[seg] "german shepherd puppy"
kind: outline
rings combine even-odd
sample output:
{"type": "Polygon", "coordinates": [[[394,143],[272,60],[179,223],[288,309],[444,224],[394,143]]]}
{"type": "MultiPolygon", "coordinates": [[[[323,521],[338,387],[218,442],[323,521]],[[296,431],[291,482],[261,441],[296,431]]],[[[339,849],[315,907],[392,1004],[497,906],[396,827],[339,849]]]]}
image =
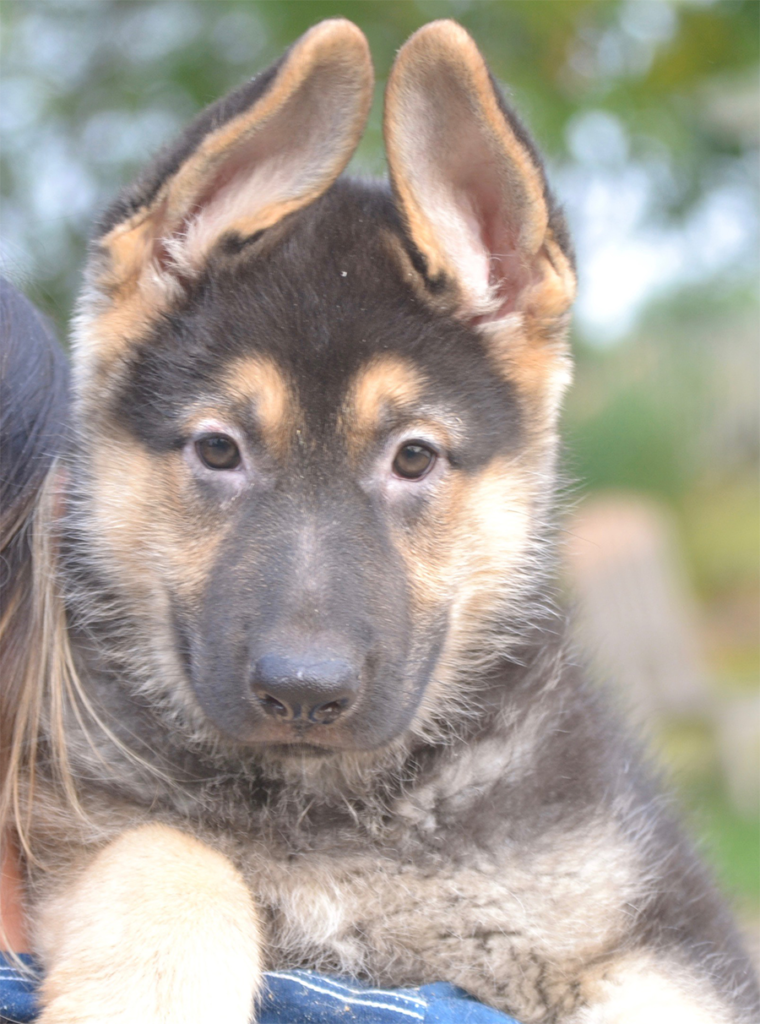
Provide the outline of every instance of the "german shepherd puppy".
{"type": "Polygon", "coordinates": [[[372,69],[364,36],[345,19],[313,27],[270,69],[206,110],[113,204],[98,225],[74,332],[74,388],[71,439],[40,493],[34,524],[34,609],[24,625],[32,665],[16,709],[5,800],[25,849],[35,946],[45,967],[43,1024],[248,1024],[264,967],[316,968],[398,987],[446,979],[524,1022],[707,1024],[758,1020],[760,998],[726,910],[662,801],[637,749],[568,653],[563,619],[555,610],[553,525],[558,410],[571,373],[566,330],[576,282],[571,244],[533,143],[504,101],[472,39],[454,22],[435,22],[415,33],[399,52],[386,89],[385,130],[391,186],[339,178],[362,134],[372,95],[372,69]]]}

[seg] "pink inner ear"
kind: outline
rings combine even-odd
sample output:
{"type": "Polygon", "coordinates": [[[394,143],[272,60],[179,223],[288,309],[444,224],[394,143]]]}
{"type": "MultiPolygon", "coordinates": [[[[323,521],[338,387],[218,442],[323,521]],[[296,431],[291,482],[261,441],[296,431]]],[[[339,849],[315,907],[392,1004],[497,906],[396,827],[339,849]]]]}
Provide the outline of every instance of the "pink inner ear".
{"type": "Polygon", "coordinates": [[[261,163],[261,140],[255,138],[239,145],[230,152],[214,173],[210,174],[204,186],[187,209],[180,221],[172,223],[169,229],[165,223],[165,208],[157,210],[154,218],[159,227],[159,234],[155,242],[154,258],[161,270],[169,271],[182,281],[183,275],[183,260],[178,258],[181,249],[188,236],[191,226],[210,213],[214,204],[219,202],[227,190],[231,194],[240,192],[254,172],[255,167],[261,163]]]}
{"type": "MultiPolygon", "coordinates": [[[[271,123],[264,126],[252,137],[233,146],[223,160],[209,175],[203,187],[185,213],[180,224],[172,226],[171,237],[164,241],[165,254],[180,268],[196,264],[223,233],[242,229],[268,207],[297,199],[318,187],[331,155],[322,139],[323,125],[312,116],[310,125],[303,124],[303,110],[297,110],[291,118],[285,110],[271,123]]],[[[307,114],[313,104],[302,102],[307,114]]],[[[298,106],[291,102],[288,107],[298,106]]]]}
{"type": "Polygon", "coordinates": [[[249,176],[258,156],[256,150],[262,148],[258,138],[240,145],[230,154],[212,177],[207,181],[206,186],[198,195],[193,209],[189,211],[186,220],[193,219],[238,178],[242,181],[249,176]]]}
{"type": "Polygon", "coordinates": [[[482,293],[488,296],[489,310],[478,315],[479,322],[489,322],[507,314],[517,307],[520,295],[531,281],[531,256],[519,246],[526,209],[525,197],[503,152],[497,149],[498,142],[476,117],[467,104],[460,103],[453,106],[459,117],[455,119],[449,116],[442,125],[443,145],[440,150],[443,156],[436,172],[449,192],[452,204],[459,207],[461,219],[471,234],[470,245],[482,254],[482,293]]]}
{"type": "Polygon", "coordinates": [[[492,125],[479,94],[457,67],[440,62],[429,67],[419,65],[401,95],[392,133],[395,142],[392,165],[396,179],[404,178],[428,223],[448,265],[454,269],[465,296],[465,309],[480,322],[494,321],[519,307],[520,299],[538,271],[534,269],[535,253],[526,248],[526,240],[542,232],[536,230],[536,211],[529,201],[530,184],[523,179],[521,168],[508,149],[502,125],[492,125]]]}
{"type": "Polygon", "coordinates": [[[472,210],[472,219],[481,245],[487,256],[488,274],[486,286],[490,292],[494,305],[492,310],[478,317],[478,322],[491,322],[516,309],[520,295],[531,282],[532,276],[530,255],[521,250],[519,242],[520,231],[514,217],[515,209],[505,204],[505,183],[498,178],[498,170],[492,157],[485,155],[481,174],[472,175],[467,187],[459,189],[460,194],[467,196],[472,210]]]}

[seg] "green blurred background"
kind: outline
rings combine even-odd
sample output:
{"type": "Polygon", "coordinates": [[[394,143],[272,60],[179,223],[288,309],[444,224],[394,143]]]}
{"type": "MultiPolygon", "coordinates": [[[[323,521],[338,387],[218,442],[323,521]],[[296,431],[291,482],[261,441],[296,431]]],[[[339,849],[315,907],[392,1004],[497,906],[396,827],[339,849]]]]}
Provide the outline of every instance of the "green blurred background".
{"type": "Polygon", "coordinates": [[[688,815],[747,921],[760,919],[758,616],[760,610],[758,456],[758,77],[760,10],[757,0],[382,0],[172,0],[6,0],[0,5],[3,88],[0,159],[2,238],[0,268],[65,330],[79,282],[88,226],[112,193],[199,108],[261,68],[313,22],[339,14],[352,18],[369,37],[378,75],[377,102],[353,169],[382,174],[381,95],[394,53],[411,31],[434,17],[455,17],[471,32],[539,140],[576,239],[581,279],[574,339],[579,370],[566,412],[569,473],[576,481],[573,500],[591,502],[600,494],[643,495],[673,524],[671,554],[690,615],[701,689],[692,704],[657,710],[649,727],[655,745],[665,756],[688,815]]]}

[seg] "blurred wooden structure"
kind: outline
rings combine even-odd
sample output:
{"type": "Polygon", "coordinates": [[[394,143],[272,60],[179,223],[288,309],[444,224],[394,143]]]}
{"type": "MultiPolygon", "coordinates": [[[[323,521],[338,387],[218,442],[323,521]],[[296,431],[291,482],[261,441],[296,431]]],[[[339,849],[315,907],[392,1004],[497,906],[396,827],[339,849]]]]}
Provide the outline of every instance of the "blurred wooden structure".
{"type": "Polygon", "coordinates": [[[610,679],[636,717],[653,724],[697,719],[706,725],[711,739],[712,755],[720,767],[729,797],[740,814],[755,817],[760,803],[760,695],[730,694],[709,685],[700,645],[699,613],[681,560],[676,526],[664,505],[638,494],[599,494],[586,501],[567,525],[566,558],[568,581],[577,605],[577,640],[600,677],[610,679]]]}
{"type": "MultiPolygon", "coordinates": [[[[760,805],[760,692],[753,695],[735,697],[723,704],[719,710],[717,739],[720,760],[729,795],[735,808],[747,817],[756,818],[760,805]]],[[[760,945],[758,951],[758,961],[760,964],[760,945]]]]}
{"type": "Polygon", "coordinates": [[[612,678],[634,708],[649,716],[667,714],[688,715],[707,711],[708,697],[699,649],[695,609],[679,559],[675,528],[663,506],[638,495],[612,495],[596,497],[585,503],[569,524],[566,548],[571,587],[577,601],[579,639],[601,673],[612,678]]]}

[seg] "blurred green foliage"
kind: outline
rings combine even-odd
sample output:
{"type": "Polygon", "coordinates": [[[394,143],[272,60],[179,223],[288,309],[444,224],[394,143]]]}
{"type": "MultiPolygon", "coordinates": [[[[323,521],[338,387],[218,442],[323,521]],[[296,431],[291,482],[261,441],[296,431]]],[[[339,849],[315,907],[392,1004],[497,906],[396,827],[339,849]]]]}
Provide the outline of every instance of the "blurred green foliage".
{"type": "Polygon", "coordinates": [[[746,923],[756,924],[760,911],[760,821],[757,815],[741,813],[730,799],[722,773],[709,723],[697,720],[661,723],[655,738],[655,749],[669,761],[670,776],[676,783],[686,824],[715,868],[720,883],[744,917],[746,923]]]}
{"type": "Polygon", "coordinates": [[[566,415],[571,471],[590,489],[641,489],[674,505],[686,516],[691,514],[690,494],[734,489],[740,479],[741,528],[724,536],[713,560],[704,543],[705,527],[715,537],[719,520],[732,502],[725,497],[713,511],[713,521],[694,535],[694,553],[700,556],[699,580],[707,588],[734,580],[751,578],[757,566],[746,555],[751,550],[752,514],[756,491],[750,484],[760,451],[760,437],[756,381],[760,372],[757,296],[752,289],[698,288],[672,294],[649,309],[630,338],[600,351],[579,341],[576,347],[577,381],[568,398],[566,415]]]}
{"type": "Polygon", "coordinates": [[[745,473],[731,473],[728,478],[719,479],[711,486],[703,484],[685,492],[681,499],[684,540],[694,571],[693,580],[704,597],[721,593],[750,591],[757,587],[757,564],[752,555],[758,543],[758,509],[760,505],[760,487],[757,479],[752,473],[753,463],[748,462],[745,473]]]}
{"type": "Polygon", "coordinates": [[[602,110],[625,127],[624,142],[629,158],[657,177],[649,217],[677,219],[695,205],[710,187],[734,174],[746,149],[752,114],[742,120],[724,110],[758,63],[758,6],[755,0],[721,0],[715,3],[656,0],[267,0],[5,0],[0,6],[4,108],[0,171],[4,234],[12,243],[3,260],[5,272],[19,279],[38,304],[62,323],[70,311],[91,216],[193,112],[266,65],[311,24],[324,17],[346,15],[367,33],[377,69],[377,103],[357,160],[361,167],[382,172],[381,93],[395,51],[412,31],[435,17],[456,17],[478,40],[497,77],[509,84],[518,105],[554,164],[577,164],[572,130],[586,112],[602,110]]]}
{"type": "Polygon", "coordinates": [[[760,872],[758,868],[760,845],[760,822],[758,818],[737,814],[714,776],[708,780],[703,779],[686,793],[685,798],[689,807],[694,828],[703,838],[705,851],[717,868],[719,879],[725,890],[745,912],[756,920],[760,901],[760,872]]]}
{"type": "Polygon", "coordinates": [[[572,469],[588,488],[641,489],[672,504],[688,518],[695,514],[690,497],[700,496],[702,528],[695,527],[693,551],[700,561],[698,581],[706,590],[754,578],[756,566],[751,552],[757,491],[754,469],[760,455],[760,427],[756,381],[760,372],[760,349],[757,344],[760,312],[756,287],[736,287],[724,280],[707,287],[684,288],[650,305],[631,336],[602,350],[586,345],[580,336],[576,348],[577,380],[567,403],[567,424],[570,450],[575,453],[572,469]],[[713,558],[705,545],[705,530],[716,538],[720,519],[731,505],[742,524],[723,535],[713,558]],[[709,494],[721,492],[723,497],[705,506],[709,494]]]}

